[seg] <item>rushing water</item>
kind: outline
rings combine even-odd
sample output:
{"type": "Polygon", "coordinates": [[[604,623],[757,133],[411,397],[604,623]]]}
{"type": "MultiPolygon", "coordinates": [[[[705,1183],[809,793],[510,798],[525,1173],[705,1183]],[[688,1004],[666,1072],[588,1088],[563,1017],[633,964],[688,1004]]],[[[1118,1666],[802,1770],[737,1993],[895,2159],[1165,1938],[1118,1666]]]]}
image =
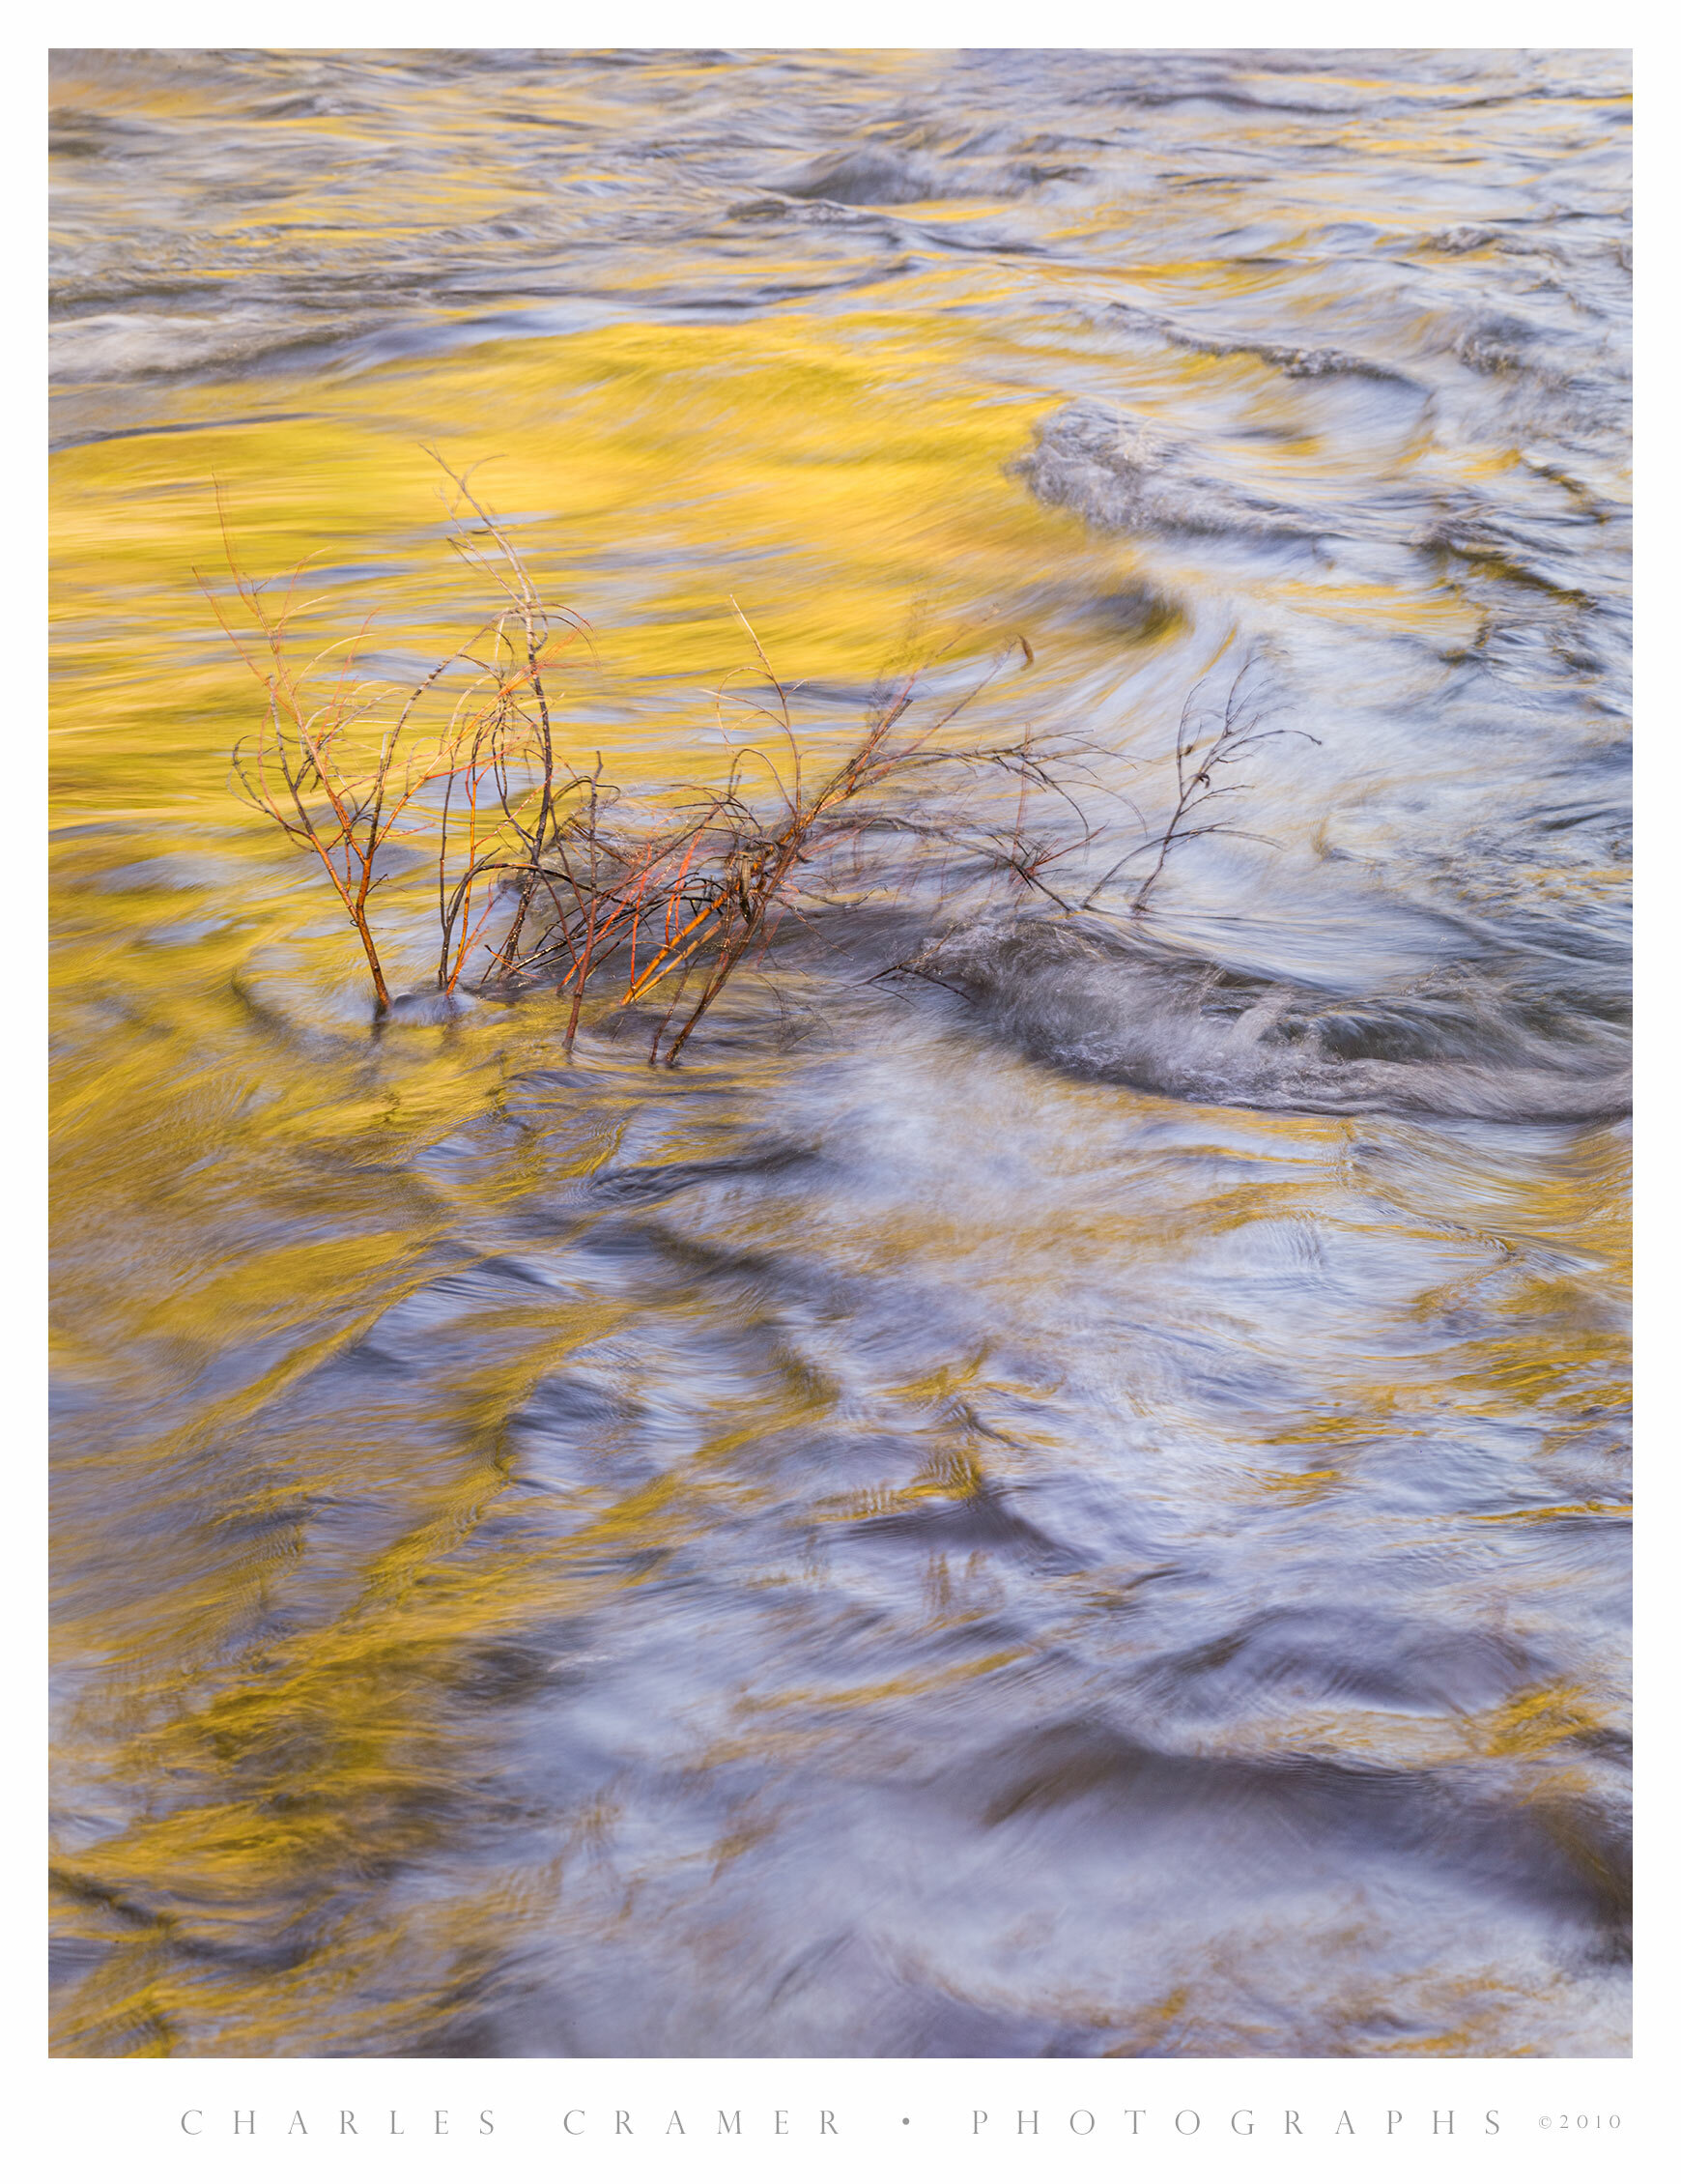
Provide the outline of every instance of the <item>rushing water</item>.
{"type": "MultiPolygon", "coordinates": [[[[57,59],[57,2051],[77,2054],[1618,2054],[1626,2049],[1627,79],[1618,54],[74,53],[57,59]],[[718,755],[703,691],[742,658],[738,597],[825,745],[915,629],[1022,631],[1035,656],[987,689],[983,724],[1079,743],[1091,844],[1061,840],[1059,893],[1076,903],[1163,813],[1176,722],[1197,676],[1260,648],[1274,724],[1218,834],[1176,849],[1136,920],[1137,860],[1083,911],[975,878],[835,914],[731,991],[670,1074],[595,1015],[567,1063],[552,995],[371,1030],[356,948],[305,864],[229,796],[225,757],[256,699],[192,578],[222,567],[212,477],[250,566],[311,564],[338,627],[371,615],[397,653],[470,618],[423,442],[477,473],[601,647],[570,731],[626,777],[667,782],[718,755]]],[[[406,985],[424,982],[422,939],[390,926],[406,985]]]]}

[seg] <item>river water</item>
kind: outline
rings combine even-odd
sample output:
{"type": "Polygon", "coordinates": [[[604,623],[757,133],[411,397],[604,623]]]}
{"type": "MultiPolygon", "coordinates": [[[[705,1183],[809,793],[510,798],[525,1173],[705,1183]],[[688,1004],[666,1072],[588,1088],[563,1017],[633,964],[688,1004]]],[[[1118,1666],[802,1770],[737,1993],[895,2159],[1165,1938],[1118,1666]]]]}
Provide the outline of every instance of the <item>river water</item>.
{"type": "MultiPolygon", "coordinates": [[[[1616,2055],[1628,2046],[1626,1215],[1629,148],[1626,57],[1586,53],[65,53],[55,62],[56,2052],[79,2055],[1616,2055]],[[628,779],[666,783],[719,758],[706,691],[742,659],[741,601],[819,748],[855,727],[882,663],[935,630],[1029,639],[977,717],[1074,750],[1092,842],[1057,837],[1057,895],[975,875],[844,903],[732,987],[670,1073],[595,1012],[568,1061],[553,993],[371,1023],[355,942],[306,864],[229,794],[226,755],[257,705],[192,574],[226,581],[212,479],[248,566],[310,563],[326,620],[370,617],[395,659],[471,620],[424,443],[474,474],[598,641],[566,731],[628,779]],[[1181,706],[1255,657],[1273,726],[1216,833],[1176,848],[1137,918],[1138,845],[1164,822],[1181,706]]],[[[385,933],[406,991],[424,985],[425,948],[398,920],[385,933]]]]}

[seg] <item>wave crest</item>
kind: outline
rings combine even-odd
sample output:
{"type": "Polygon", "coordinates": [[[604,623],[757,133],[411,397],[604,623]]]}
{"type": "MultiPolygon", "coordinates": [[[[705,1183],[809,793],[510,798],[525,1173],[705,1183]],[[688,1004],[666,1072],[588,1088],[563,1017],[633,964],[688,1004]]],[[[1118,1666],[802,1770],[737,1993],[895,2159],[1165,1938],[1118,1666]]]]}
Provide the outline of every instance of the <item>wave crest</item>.
{"type": "Polygon", "coordinates": [[[962,991],[997,1031],[1026,1051],[1064,1069],[1201,1103],[1327,1113],[1396,1111],[1522,1122],[1604,1120],[1627,1113],[1631,1101],[1626,1031],[1604,994],[1561,993],[1529,964],[1459,962],[1369,994],[1354,997],[1236,971],[1148,939],[1078,920],[1016,919],[946,936],[924,950],[915,966],[962,991]]]}

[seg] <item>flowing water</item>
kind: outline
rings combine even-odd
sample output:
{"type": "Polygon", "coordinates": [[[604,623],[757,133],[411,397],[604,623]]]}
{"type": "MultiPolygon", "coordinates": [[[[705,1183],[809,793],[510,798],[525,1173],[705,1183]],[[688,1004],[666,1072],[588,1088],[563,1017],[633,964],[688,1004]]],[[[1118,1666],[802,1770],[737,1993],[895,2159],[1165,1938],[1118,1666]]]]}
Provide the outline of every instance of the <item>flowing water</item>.
{"type": "MultiPolygon", "coordinates": [[[[56,59],[56,2034],[66,2055],[1608,2055],[1626,2050],[1627,63],[1597,53],[67,53],[56,59]],[[226,583],[212,479],[248,566],[310,564],[323,628],[372,622],[395,659],[473,619],[424,444],[474,474],[598,639],[566,733],[626,779],[662,784],[719,759],[706,690],[742,660],[741,601],[821,748],[855,726],[882,663],[933,631],[1030,641],[977,704],[983,728],[1079,746],[1085,823],[1055,838],[1056,900],[996,875],[851,903],[735,983],[670,1073],[599,1011],[567,1059],[554,993],[371,1020],[356,947],[307,863],[229,794],[226,754],[259,701],[193,579],[226,583]],[[1187,693],[1264,658],[1270,725],[1214,833],[1177,848],[1134,918],[1187,693]]],[[[425,986],[423,934],[386,924],[405,991],[425,986]]]]}

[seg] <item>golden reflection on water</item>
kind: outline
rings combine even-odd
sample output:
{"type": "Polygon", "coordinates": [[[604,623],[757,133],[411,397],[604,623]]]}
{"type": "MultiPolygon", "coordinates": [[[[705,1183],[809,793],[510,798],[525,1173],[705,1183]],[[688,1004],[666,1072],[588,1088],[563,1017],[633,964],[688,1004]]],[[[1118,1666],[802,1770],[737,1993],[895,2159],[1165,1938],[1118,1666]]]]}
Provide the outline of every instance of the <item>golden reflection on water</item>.
{"type": "MultiPolygon", "coordinates": [[[[755,2023],[759,1876],[824,1865],[826,1797],[902,1868],[887,1906],[974,1882],[972,1953],[906,1941],[891,1978],[1129,2053],[1550,2053],[1617,2046],[1620,2004],[1601,1968],[1475,1930],[1468,1971],[1411,1944],[1391,1868],[1369,1884],[1342,1834],[1313,1906],[1293,1894],[1317,1818],[1253,1852],[1253,1902],[1190,1954],[1134,1906],[1140,1971],[1125,1998],[1075,1949],[1006,1979],[1011,1921],[1063,1917],[1045,1874],[1102,1894],[1107,1845],[1188,1782],[1102,1741],[1045,1760],[1035,1724],[1097,1720],[1103,1674],[1207,1693],[1178,1722],[1173,1767],[1256,1767],[1189,1792],[1193,1816],[1278,1796],[1269,1762],[1392,1771],[1418,1799],[1371,1824],[1407,1856],[1459,1796],[1531,1815],[1535,1868],[1597,1908],[1620,1886],[1589,1824],[1622,1715],[1599,1531],[1623,1513],[1611,1424],[1625,1406],[1626,1134],[1618,1122],[1498,1131],[1431,1118],[1243,1111],[1065,1077],[975,1037],[839,1000],[812,1047],[728,1038],[672,1087],[601,1039],[565,1074],[545,1002],[366,1035],[351,934],[225,784],[254,696],[195,585],[224,574],[214,480],[247,569],[309,568],[324,632],[372,615],[375,647],[425,656],[471,623],[426,442],[476,473],[552,589],[589,618],[601,662],[573,678],[571,733],[623,780],[664,785],[719,762],[706,690],[740,658],[733,592],[787,681],[814,684],[811,738],[840,736],[884,661],[936,630],[1030,632],[1039,663],[1008,704],[1075,711],[1119,678],[1139,728],[1166,719],[1231,619],[1234,578],[1193,539],[1139,544],[1034,499],[1010,467],[1103,350],[1072,323],[1028,336],[1003,306],[1022,276],[978,260],[808,310],[492,339],[294,385],[259,373],[174,390],[168,431],[71,445],[54,459],[57,1309],[65,1404],[55,1508],[69,1807],[54,1868],[68,1963],[54,2052],[84,2055],[387,2053],[591,2038],[554,1999],[574,1962],[606,1980],[602,2036],[662,2047],[823,2039],[820,2019],[755,2023]],[[1244,1642],[1367,1562],[1386,1611],[1439,1613],[1476,1643],[1397,1700],[1337,1660],[1334,1623],[1311,1672],[1282,1638],[1241,1706],[1197,1617],[1136,1638],[1184,1569],[1244,1642]],[[701,1181],[612,1226],[602,1181],[687,1164],[701,1181]],[[830,1182],[731,1180],[772,1138],[830,1165],[830,1182]],[[711,1953],[744,1998],[714,2025],[681,1998],[711,1953]],[[1117,633],[1085,605],[1138,590],[1163,603],[1117,633]],[[1104,1530],[1117,1476],[1133,1493],[1129,1534],[1104,1530]],[[538,1426],[569,1388],[571,1427],[538,1426]]],[[[1337,567],[1247,570],[1248,608],[1446,657],[1486,623],[1474,578],[1443,564],[1433,581],[1337,567]]],[[[1163,420],[1199,408],[1250,418],[1280,476],[1336,478],[1342,456],[1264,358],[1182,351],[1140,366],[1128,399],[1163,420]]],[[[478,118],[459,87],[415,91],[413,128],[464,140],[433,211],[465,227],[503,207],[504,185],[475,179],[478,118]]],[[[286,217],[350,259],[380,244],[333,121],[330,171],[302,172],[286,217]]],[[[1238,303],[1263,273],[1192,250],[1149,261],[1160,302],[1238,303]]],[[[1447,124],[1372,125],[1366,150],[1431,166],[1447,124]]],[[[1372,480],[1410,475],[1417,426],[1372,416],[1372,480]]],[[[1289,210],[1307,232],[1337,184],[1297,170],[1289,210]]],[[[1540,858],[1521,885],[1591,892],[1603,877],[1540,858]]],[[[1497,484],[1519,458],[1469,446],[1460,480],[1497,484]]],[[[604,121],[578,88],[556,105],[585,133],[604,121]]],[[[167,117],[177,97],[144,82],[126,96],[167,117]]]]}

